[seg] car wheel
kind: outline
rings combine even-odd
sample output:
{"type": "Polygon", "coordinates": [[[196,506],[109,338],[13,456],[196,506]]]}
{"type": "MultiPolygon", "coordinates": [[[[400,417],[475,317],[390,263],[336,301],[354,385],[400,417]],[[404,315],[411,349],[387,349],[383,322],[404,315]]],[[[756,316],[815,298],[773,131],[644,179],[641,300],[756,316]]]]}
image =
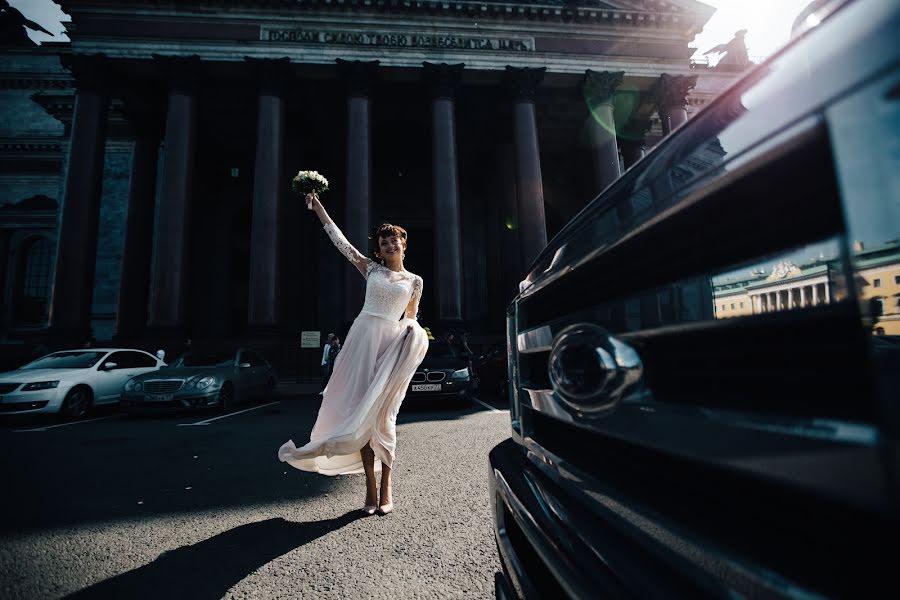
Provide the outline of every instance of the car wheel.
{"type": "Polygon", "coordinates": [[[92,394],[90,389],[84,386],[78,386],[69,391],[64,400],[59,413],[66,418],[77,418],[83,416],[88,410],[92,402],[92,394]]]}
{"type": "Polygon", "coordinates": [[[219,411],[224,413],[231,409],[234,402],[234,393],[233,386],[227,382],[222,385],[218,396],[219,406],[219,411]]]}

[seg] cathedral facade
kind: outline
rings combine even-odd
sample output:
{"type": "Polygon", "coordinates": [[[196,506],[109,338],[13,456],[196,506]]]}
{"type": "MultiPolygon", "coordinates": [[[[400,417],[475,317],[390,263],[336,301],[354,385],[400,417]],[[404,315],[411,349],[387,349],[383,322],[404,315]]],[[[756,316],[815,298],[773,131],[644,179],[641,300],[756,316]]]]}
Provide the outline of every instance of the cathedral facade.
{"type": "Polygon", "coordinates": [[[296,170],[319,170],[331,181],[322,203],[355,246],[369,251],[372,228],[386,221],[409,231],[406,266],[426,281],[419,321],[433,329],[468,328],[475,343],[502,339],[503,314],[530,262],[557,230],[663,137],[735,80],[737,73],[692,66],[688,44],[711,16],[712,8],[694,0],[543,0],[535,3],[420,0],[209,0],[163,1],[63,0],[71,42],[9,47],[0,64],[0,146],[0,283],[3,295],[0,335],[8,354],[38,343],[53,347],[78,346],[88,338],[151,348],[191,339],[260,345],[279,364],[287,364],[303,331],[342,331],[361,306],[364,282],[333,248],[317,220],[289,190],[296,170]]]}

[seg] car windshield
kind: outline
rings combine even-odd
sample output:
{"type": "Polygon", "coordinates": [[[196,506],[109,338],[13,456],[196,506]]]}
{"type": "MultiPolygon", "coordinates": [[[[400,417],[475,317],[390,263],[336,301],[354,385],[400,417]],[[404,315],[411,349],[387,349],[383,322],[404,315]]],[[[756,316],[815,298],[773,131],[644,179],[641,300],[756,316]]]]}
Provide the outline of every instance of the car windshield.
{"type": "Polygon", "coordinates": [[[178,358],[172,366],[173,368],[184,367],[227,367],[234,363],[235,353],[231,352],[204,352],[202,353],[189,353],[178,358]]]}
{"type": "Polygon", "coordinates": [[[90,351],[68,351],[54,353],[27,364],[20,368],[25,369],[83,369],[93,367],[100,359],[106,355],[106,352],[90,351]]]}
{"type": "Polygon", "coordinates": [[[430,358],[458,358],[459,356],[453,351],[449,345],[446,343],[431,341],[426,355],[430,358]]]}

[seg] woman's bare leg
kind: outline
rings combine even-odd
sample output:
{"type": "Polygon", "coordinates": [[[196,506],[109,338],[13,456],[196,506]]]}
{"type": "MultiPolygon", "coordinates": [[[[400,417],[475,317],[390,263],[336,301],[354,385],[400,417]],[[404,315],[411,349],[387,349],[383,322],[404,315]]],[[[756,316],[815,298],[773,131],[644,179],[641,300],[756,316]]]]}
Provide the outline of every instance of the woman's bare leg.
{"type": "Polygon", "coordinates": [[[381,488],[381,498],[379,504],[381,506],[392,504],[392,469],[382,463],[381,488]]]}
{"type": "Polygon", "coordinates": [[[374,467],[375,453],[368,443],[360,450],[366,479],[366,495],[365,506],[376,506],[378,498],[377,489],[377,484],[375,476],[374,467]]]}

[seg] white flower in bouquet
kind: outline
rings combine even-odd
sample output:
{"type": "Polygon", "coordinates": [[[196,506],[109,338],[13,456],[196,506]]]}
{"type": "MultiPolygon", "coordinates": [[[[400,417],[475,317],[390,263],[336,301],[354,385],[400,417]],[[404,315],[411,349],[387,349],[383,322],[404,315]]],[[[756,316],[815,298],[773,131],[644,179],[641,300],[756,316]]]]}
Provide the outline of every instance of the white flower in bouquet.
{"type": "Polygon", "coordinates": [[[317,171],[300,171],[292,180],[292,190],[301,197],[305,197],[308,193],[313,193],[320,195],[328,190],[329,186],[328,180],[317,171]]]}

